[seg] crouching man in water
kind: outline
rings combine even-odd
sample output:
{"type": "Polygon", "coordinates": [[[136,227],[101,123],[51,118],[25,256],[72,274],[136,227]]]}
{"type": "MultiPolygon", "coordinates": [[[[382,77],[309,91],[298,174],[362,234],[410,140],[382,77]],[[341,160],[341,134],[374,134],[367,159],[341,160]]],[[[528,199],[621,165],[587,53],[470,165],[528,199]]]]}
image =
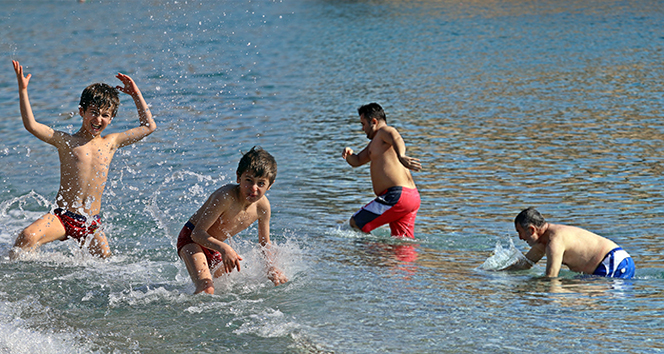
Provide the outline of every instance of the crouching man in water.
{"type": "Polygon", "coordinates": [[[596,234],[578,227],[548,223],[537,210],[531,207],[520,212],[515,219],[515,227],[520,239],[526,241],[532,248],[524,255],[528,260],[517,263],[505,270],[513,270],[528,269],[546,255],[547,259],[546,272],[546,277],[557,277],[563,264],[573,271],[593,275],[630,279],[635,275],[635,265],[628,253],[612,241],[596,234]]]}
{"type": "Polygon", "coordinates": [[[253,148],[241,158],[237,171],[237,184],[227,184],[214,191],[204,204],[189,220],[182,229],[177,240],[177,252],[185,264],[196,289],[195,293],[204,292],[214,294],[213,273],[215,278],[230,272],[235,268],[239,271],[242,258],[224,241],[249,227],[253,222],[258,221],[258,235],[259,241],[264,250],[268,265],[268,278],[276,285],[287,282],[285,275],[272,264],[273,257],[270,253],[270,221],[271,211],[270,204],[265,194],[273,184],[277,173],[277,165],[273,156],[266,151],[259,148],[253,148]]]}

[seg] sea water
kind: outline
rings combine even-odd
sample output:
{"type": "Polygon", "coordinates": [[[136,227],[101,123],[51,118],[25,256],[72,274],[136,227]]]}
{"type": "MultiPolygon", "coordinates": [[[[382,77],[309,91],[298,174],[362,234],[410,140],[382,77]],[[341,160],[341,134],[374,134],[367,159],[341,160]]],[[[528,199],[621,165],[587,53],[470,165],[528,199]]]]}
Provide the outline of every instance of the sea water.
{"type": "MultiPolygon", "coordinates": [[[[327,1],[323,0],[239,1],[34,1],[0,2],[0,42],[3,71],[0,94],[0,353],[388,353],[658,352],[664,350],[663,193],[662,164],[664,152],[662,35],[663,7],[660,1],[327,1]],[[74,132],[81,126],[76,107],[83,87],[99,81],[117,85],[116,72],[132,76],[150,105],[159,129],[137,144],[120,149],[112,162],[102,205],[103,224],[114,256],[107,260],[94,259],[70,241],[52,243],[16,262],[6,257],[19,231],[52,208],[60,179],[57,151],[28,133],[21,124],[12,60],[19,60],[32,77],[28,88],[36,120],[59,130],[74,132]],[[268,197],[272,205],[271,238],[279,251],[278,264],[291,281],[275,288],[266,277],[254,225],[229,242],[243,256],[242,271],[216,279],[216,295],[193,296],[193,285],[174,247],[179,229],[214,189],[234,181],[238,158],[256,144],[275,155],[280,170],[268,197]],[[423,199],[413,240],[392,239],[384,227],[367,236],[347,229],[348,216],[372,198],[368,166],[352,169],[339,156],[346,145],[358,151],[367,144],[355,109],[374,100],[385,107],[389,123],[400,129],[410,156],[420,158],[425,169],[413,174],[423,199]],[[549,221],[577,225],[613,239],[633,256],[638,269],[635,280],[585,278],[564,268],[559,279],[545,279],[542,263],[527,271],[506,272],[481,269],[485,262],[504,251],[527,252],[527,245],[516,238],[512,219],[527,206],[536,206],[549,221]]],[[[105,133],[119,132],[135,126],[139,121],[132,101],[122,93],[119,113],[105,133]]]]}

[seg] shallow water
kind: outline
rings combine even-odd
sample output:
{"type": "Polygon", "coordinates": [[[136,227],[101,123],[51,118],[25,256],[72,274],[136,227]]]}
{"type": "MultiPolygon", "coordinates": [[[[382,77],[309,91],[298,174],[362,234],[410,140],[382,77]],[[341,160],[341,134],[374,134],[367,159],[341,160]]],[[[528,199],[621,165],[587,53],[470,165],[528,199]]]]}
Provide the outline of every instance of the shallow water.
{"type": "MultiPolygon", "coordinates": [[[[206,352],[373,353],[658,352],[664,350],[662,211],[663,74],[661,26],[664,8],[659,1],[282,1],[154,1],[112,2],[40,1],[0,2],[0,43],[5,75],[0,82],[0,345],[1,353],[121,353],[206,352]],[[20,60],[32,77],[29,88],[36,119],[59,130],[76,131],[81,120],[75,113],[82,88],[95,81],[119,84],[113,76],[119,71],[134,77],[151,107],[159,130],[139,143],[122,149],[114,158],[101,212],[114,256],[108,261],[94,260],[70,242],[55,242],[17,263],[5,258],[18,232],[49,209],[58,189],[58,161],[55,149],[30,135],[21,125],[12,59],[20,60]],[[278,179],[268,195],[273,209],[271,238],[280,247],[280,265],[292,281],[275,289],[264,276],[254,226],[231,242],[245,259],[242,272],[217,280],[215,296],[192,296],[193,286],[173,247],[180,227],[214,189],[233,180],[240,152],[259,144],[275,156],[279,165],[278,179]],[[407,143],[409,155],[422,159],[425,169],[414,175],[422,196],[415,241],[393,240],[385,228],[365,237],[344,226],[351,213],[372,198],[368,167],[352,169],[339,157],[344,145],[359,149],[367,144],[355,112],[359,104],[379,101],[407,143]],[[550,221],[578,225],[615,240],[635,258],[638,276],[632,281],[587,278],[565,270],[557,280],[544,279],[541,264],[526,272],[493,272],[479,269],[499,243],[525,250],[526,245],[514,237],[512,219],[522,208],[535,205],[550,221]]],[[[132,103],[126,95],[109,132],[125,130],[138,120],[132,103]]]]}

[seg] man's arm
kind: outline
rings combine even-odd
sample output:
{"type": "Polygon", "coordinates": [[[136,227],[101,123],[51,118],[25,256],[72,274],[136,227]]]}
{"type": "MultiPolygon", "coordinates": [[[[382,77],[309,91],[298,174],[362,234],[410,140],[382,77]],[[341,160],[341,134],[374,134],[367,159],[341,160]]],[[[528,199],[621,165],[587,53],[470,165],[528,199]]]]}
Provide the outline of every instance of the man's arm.
{"type": "Polygon", "coordinates": [[[240,272],[240,261],[243,259],[229,245],[213,237],[207,232],[223,212],[228,209],[232,199],[227,196],[227,191],[217,191],[210,196],[204,205],[202,215],[192,232],[191,237],[193,241],[206,248],[221,252],[224,267],[226,272],[229,273],[235,268],[240,272]]]}
{"type": "Polygon", "coordinates": [[[391,145],[394,149],[396,153],[399,160],[403,166],[414,171],[419,171],[421,168],[421,164],[418,159],[409,157],[405,155],[406,149],[403,139],[399,133],[395,128],[391,127],[387,129],[386,134],[382,134],[383,140],[385,143],[391,145]]]}
{"type": "Polygon", "coordinates": [[[547,264],[546,269],[546,277],[557,277],[562,266],[562,263],[564,251],[564,245],[556,239],[551,239],[546,247],[547,264]]]}
{"type": "Polygon", "coordinates": [[[18,61],[12,61],[17,78],[19,90],[20,110],[24,127],[32,134],[41,140],[50,144],[54,145],[54,139],[55,131],[51,128],[35,120],[31,107],[27,90],[31,74],[24,76],[23,68],[18,61]]]}
{"type": "Polygon", "coordinates": [[[142,139],[156,130],[156,124],[153,119],[149,108],[136,84],[129,76],[119,73],[115,76],[124,83],[124,87],[116,86],[117,89],[131,96],[133,99],[137,109],[140,123],[140,126],[126,131],[119,134],[115,134],[116,144],[119,147],[130,145],[142,139]]]}
{"type": "Polygon", "coordinates": [[[261,248],[267,263],[268,273],[268,278],[273,282],[275,286],[286,283],[288,280],[284,274],[279,269],[274,266],[275,255],[271,245],[269,236],[270,230],[269,221],[270,223],[271,209],[268,199],[264,197],[259,203],[257,207],[258,219],[258,230],[259,242],[262,247],[261,248]]]}
{"type": "Polygon", "coordinates": [[[533,247],[525,254],[524,258],[520,258],[517,262],[505,268],[504,270],[511,271],[524,270],[529,269],[540,260],[544,256],[545,252],[544,245],[538,244],[533,247]]]}
{"type": "Polygon", "coordinates": [[[347,161],[347,163],[353,167],[357,167],[365,164],[370,162],[370,158],[368,150],[368,146],[358,153],[359,154],[355,154],[351,148],[346,147],[342,153],[342,157],[347,161]]]}

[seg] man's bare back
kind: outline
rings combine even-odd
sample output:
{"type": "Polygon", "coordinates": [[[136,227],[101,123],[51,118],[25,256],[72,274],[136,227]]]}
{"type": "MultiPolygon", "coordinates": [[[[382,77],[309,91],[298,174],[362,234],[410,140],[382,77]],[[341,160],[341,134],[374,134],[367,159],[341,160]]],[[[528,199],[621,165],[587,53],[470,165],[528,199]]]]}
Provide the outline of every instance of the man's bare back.
{"type": "Polygon", "coordinates": [[[401,164],[392,144],[386,142],[392,138],[393,134],[398,134],[394,128],[386,125],[378,130],[376,134],[366,148],[369,156],[371,177],[374,194],[379,195],[390,187],[400,186],[412,189],[416,187],[410,172],[406,167],[401,164]]]}
{"type": "Polygon", "coordinates": [[[589,231],[578,227],[566,225],[549,223],[548,232],[549,243],[547,247],[552,250],[546,252],[555,256],[556,250],[561,248],[564,250],[561,263],[567,265],[571,271],[592,274],[603,259],[605,255],[613,249],[619,246],[612,241],[589,231]]]}

